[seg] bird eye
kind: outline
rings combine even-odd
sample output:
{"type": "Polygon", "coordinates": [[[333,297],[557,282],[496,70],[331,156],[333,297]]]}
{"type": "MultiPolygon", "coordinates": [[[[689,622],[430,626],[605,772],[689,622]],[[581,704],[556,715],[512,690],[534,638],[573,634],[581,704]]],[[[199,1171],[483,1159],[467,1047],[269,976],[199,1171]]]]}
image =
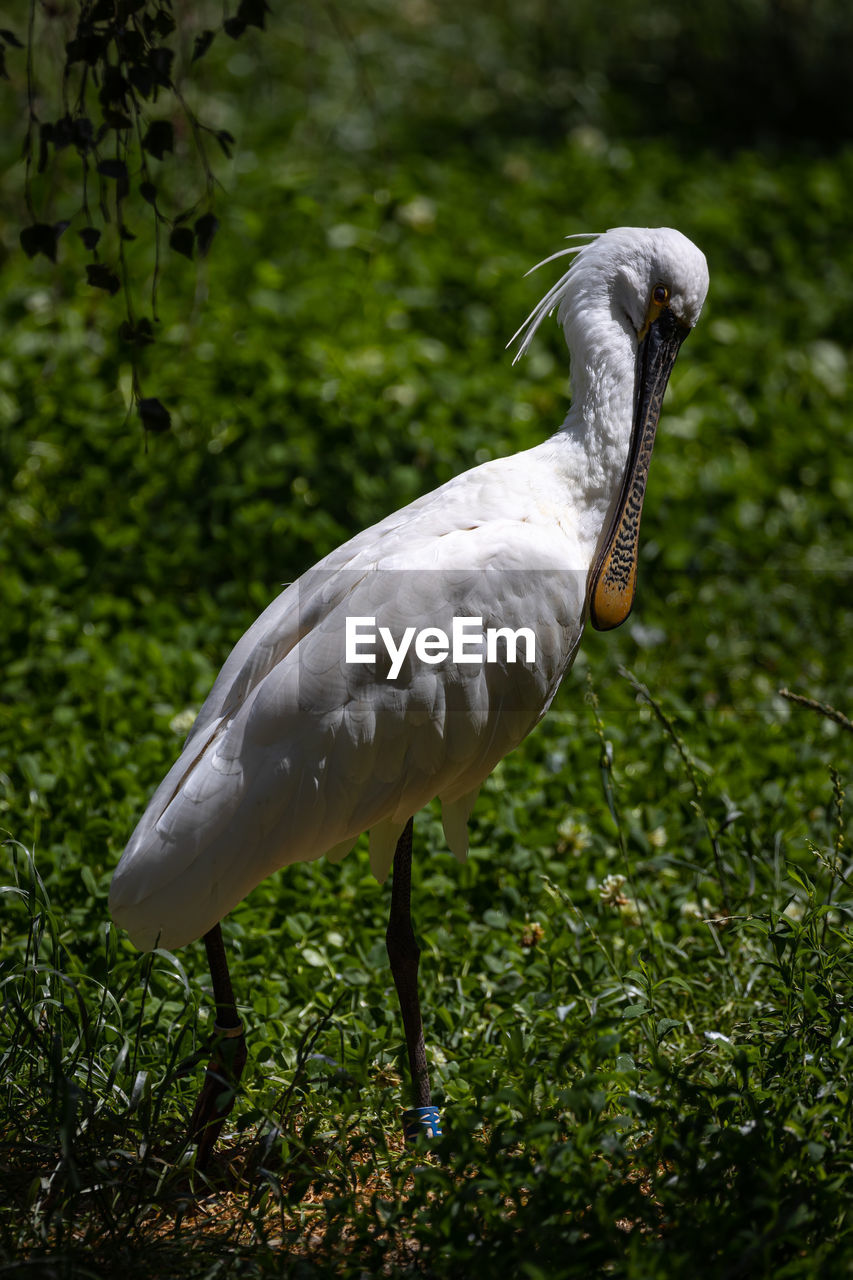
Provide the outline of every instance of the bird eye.
{"type": "Polygon", "coordinates": [[[652,296],[654,303],[660,306],[664,306],[668,303],[670,295],[669,288],[663,284],[657,284],[653,290],[652,296]]]}

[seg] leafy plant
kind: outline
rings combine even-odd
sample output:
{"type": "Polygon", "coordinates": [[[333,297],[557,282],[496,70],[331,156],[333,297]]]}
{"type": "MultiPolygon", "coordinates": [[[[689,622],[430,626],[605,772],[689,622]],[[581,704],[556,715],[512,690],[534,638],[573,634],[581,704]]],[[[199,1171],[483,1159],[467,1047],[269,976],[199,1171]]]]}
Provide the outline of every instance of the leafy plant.
{"type": "MultiPolygon", "coordinates": [[[[146,431],[160,432],[170,427],[170,415],[157,398],[141,396],[137,352],[155,341],[162,238],[165,234],[169,248],[188,258],[207,255],[220,224],[214,210],[217,183],[208,156],[206,139],[215,141],[228,158],[235,138],[228,130],[203,123],[182,89],[183,73],[175,68],[175,51],[170,42],[178,25],[169,0],[81,0],[74,10],[73,35],[65,42],[62,65],[44,65],[45,26],[69,18],[31,0],[26,47],[27,126],[24,142],[26,208],[32,221],[20,231],[20,245],[30,259],[39,254],[56,263],[59,239],[75,221],[78,236],[92,259],[84,268],[88,285],[114,295],[122,291],[125,315],[117,334],[131,355],[133,399],[146,431]],[[125,246],[137,238],[129,223],[146,205],[153,225],[154,261],[150,292],[150,315],[138,314],[139,282],[132,279],[125,246]],[[182,186],[193,150],[203,181],[203,191],[182,212],[170,213],[160,185],[160,166],[168,154],[181,162],[182,186]],[[47,222],[37,209],[34,173],[47,176],[40,185],[41,204],[53,205],[60,190],[63,216],[47,222]],[[79,164],[79,206],[71,209],[65,155],[73,151],[79,164]],[[51,110],[63,111],[52,120],[42,118],[44,91],[37,82],[37,73],[58,85],[51,110]]],[[[265,0],[241,0],[235,14],[215,27],[200,27],[192,41],[191,64],[205,56],[219,32],[236,41],[250,27],[264,28],[268,6],[265,0]]],[[[179,16],[185,41],[200,15],[179,16]]],[[[25,48],[14,32],[2,35],[14,48],[25,48]]]]}
{"type": "MultiPolygon", "coordinates": [[[[101,329],[75,254],[24,259],[12,216],[0,228],[5,248],[0,404],[0,820],[7,830],[0,923],[0,1259],[4,1267],[76,1276],[462,1274],[483,1263],[499,1275],[667,1277],[684,1273],[806,1277],[849,1270],[851,1243],[849,720],[851,608],[848,450],[853,294],[848,200],[853,154],[680,154],[670,140],[627,143],[606,128],[572,134],[512,116],[516,80],[494,80],[498,105],[401,75],[410,41],[346,12],[350,42],[320,23],[312,62],[297,22],[272,23],[251,57],[237,49],[222,125],[241,137],[240,182],[219,213],[228,250],[205,261],[206,309],[185,313],[180,272],[162,278],[157,385],[174,427],[141,443],[122,423],[134,392],[130,349],[101,329]],[[561,334],[543,328],[527,361],[512,369],[503,344],[549,281],[523,276],[569,232],[624,223],[679,225],[709,256],[712,295],[672,378],[652,465],[635,614],[615,635],[589,635],[545,722],[492,776],[473,814],[471,856],[461,868],[447,854],[437,812],[420,814],[413,886],[429,1053],[447,1134],[435,1148],[404,1151],[400,1131],[402,1036],[384,957],[385,901],[359,848],[339,866],[297,865],[265,881],[224,923],[251,1054],[220,1164],[202,1179],[185,1138],[212,1015],[200,947],[141,957],[108,922],[107,886],[123,845],[235,639],[280,588],[340,541],[471,464],[533,444],[560,424],[570,390],[561,334]],[[373,146],[366,92],[352,91],[358,66],[379,81],[373,103],[393,145],[373,146]]],[[[497,23],[501,39],[481,52],[490,67],[527,13],[500,17],[437,13],[420,69],[468,22],[497,23]]],[[[142,236],[127,247],[153,272],[142,236]]]]}

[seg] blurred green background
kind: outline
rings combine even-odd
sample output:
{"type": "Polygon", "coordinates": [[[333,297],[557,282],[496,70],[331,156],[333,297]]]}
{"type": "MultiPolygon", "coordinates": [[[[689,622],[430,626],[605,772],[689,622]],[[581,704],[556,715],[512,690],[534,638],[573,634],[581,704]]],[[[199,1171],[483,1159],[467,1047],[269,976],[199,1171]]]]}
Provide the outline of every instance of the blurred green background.
{"type": "MultiPolygon", "coordinates": [[[[632,620],[615,635],[590,635],[546,725],[496,774],[474,814],[470,868],[453,870],[433,815],[422,823],[418,928],[427,942],[426,998],[462,1016],[445,990],[454,973],[493,973],[513,945],[525,973],[524,920],[542,917],[552,938],[561,928],[542,875],[571,893],[605,940],[620,974],[639,957],[666,973],[694,927],[686,901],[777,923],[792,889],[786,865],[832,888],[812,849],[830,849],[840,824],[828,769],[849,781],[849,740],[840,727],[780,698],[784,686],[849,711],[853,582],[850,357],[853,328],[851,6],[833,2],[480,4],[377,3],[273,7],[265,28],[233,41],[220,32],[205,58],[189,68],[193,40],[220,12],[189,6],[174,37],[186,100],[207,124],[236,138],[230,160],[207,137],[220,229],[207,260],[191,263],[162,245],[157,341],[139,355],[142,390],[170,407],[172,431],[146,437],[130,406],[131,354],[118,335],[124,303],[86,285],[78,161],[69,149],[32,184],[36,220],[72,219],[56,263],[23,257],[17,236],[28,222],[20,148],[28,114],[24,51],[9,49],[0,99],[0,259],[4,278],[0,359],[0,826],[32,853],[54,910],[59,969],[107,982],[104,937],[108,880],[126,839],[234,641],[279,589],[342,540],[472,464],[534,444],[561,424],[570,393],[566,352],[556,324],[542,328],[528,357],[513,369],[504,344],[562,268],[523,275],[572,233],[623,225],[675,225],[708,256],[712,286],[704,317],[681,354],[666,401],[644,516],[639,592],[632,620]],[[617,830],[600,777],[601,744],[584,694],[589,673],[615,760],[629,862],[655,917],[654,946],[630,919],[601,920],[597,883],[617,866],[617,830]],[[626,663],[681,727],[706,789],[703,812],[669,738],[617,668],[626,663]],[[727,840],[723,869],[710,863],[703,815],[727,840]]],[[[355,1008],[364,991],[352,955],[376,959],[386,906],[358,852],[341,867],[287,871],[233,914],[235,977],[258,1020],[298,1018],[317,988],[345,968],[355,1008]]],[[[806,1216],[764,1240],[763,1212],[721,1175],[712,1192],[743,1225],[737,1248],[755,1248],[755,1274],[798,1256],[796,1239],[841,1259],[844,1180],[790,1191],[806,1216]]],[[[677,1050],[689,1062],[702,1028],[749,1023],[757,951],[732,932],[694,945],[695,1007],[677,1050]],[[701,973],[727,965],[733,1002],[725,1015],[701,973]]],[[[515,984],[491,986],[482,1042],[461,1047],[438,1016],[427,1032],[456,1066],[439,1069],[439,1092],[463,1105],[465,1059],[491,1061],[498,1083],[506,1074],[506,1046],[494,1029],[561,1000],[551,967],[520,1014],[515,984]]],[[[680,1188],[662,1196],[684,1267],[720,1242],[690,1138],[680,1131],[680,1188]]],[[[153,163],[170,217],[205,195],[190,128],[165,92],[149,114],[174,121],[177,155],[153,163]]],[[[36,8],[40,118],[58,113],[56,71],[74,7],[36,8]]],[[[151,315],[152,212],[133,188],[125,213],[137,239],[125,245],[136,315],[151,315]]],[[[10,897],[0,941],[13,980],[35,910],[10,897]]],[[[815,1104],[801,1142],[822,1142],[827,1169],[850,1137],[815,1104]]],[[[383,1010],[385,973],[370,969],[378,1013],[359,1033],[368,1072],[370,1035],[393,1037],[393,1009],[383,1010]]],[[[803,1156],[779,1148],[773,1193],[781,1204],[803,1156]]],[[[693,1105],[657,1077],[644,1083],[663,1115],[693,1105]]],[[[605,1233],[583,1266],[618,1265],[619,1238],[605,1233]]],[[[444,1241],[458,1263],[470,1223],[463,1210],[444,1241]]],[[[508,1256],[496,1195],[495,1218],[476,1228],[508,1256]]],[[[765,1136],[737,1156],[742,1169],[775,1146],[765,1136]]],[[[568,1164],[581,1206],[599,1194],[568,1164]]],[[[586,1060],[582,1025],[563,1074],[586,1060]]],[[[658,1273],[655,1220],[642,1275],[658,1273]]],[[[103,235],[104,261],[119,254],[112,225],[103,235]]],[[[184,959],[199,981],[202,955],[184,959]]]]}
{"type": "MultiPolygon", "coordinates": [[[[173,711],[198,701],[232,641],[275,591],[342,539],[471,464],[534,443],[560,424],[569,392],[562,339],[554,324],[543,331],[530,358],[513,370],[503,345],[559,269],[525,280],[524,272],[573,232],[625,224],[678,226],[707,252],[713,282],[706,312],[674,375],[646,508],[639,608],[621,637],[588,637],[595,660],[670,666],[676,639],[686,694],[784,719],[779,684],[845,700],[850,568],[849,342],[853,328],[849,207],[851,151],[835,145],[849,106],[836,88],[849,21],[843,5],[666,5],[645,16],[630,6],[455,6],[419,3],[277,12],[238,43],[221,34],[183,87],[202,119],[238,138],[232,163],[212,161],[223,184],[214,204],[223,226],[204,264],[162,250],[158,341],[141,353],[141,387],[173,410],[173,432],[146,440],[129,406],[130,353],[117,337],[123,306],[85,284],[79,215],[60,241],[59,265],[24,258],[15,242],[26,217],[17,153],[25,104],[21,54],[10,49],[3,188],[4,350],[0,367],[7,712],[11,811],[29,793],[19,763],[45,751],[45,724],[63,717],[97,757],[114,731],[138,738],[126,717],[155,703],[173,711]]],[[[33,187],[39,219],[71,218],[80,202],[77,160],[69,148],[33,187]]],[[[125,247],[137,314],[148,314],[153,231],[148,206],[132,192],[125,216],[139,238],[125,247]]],[[[200,182],[189,129],[173,110],[179,153],[158,167],[173,213],[197,197],[200,182]]],[[[35,64],[46,119],[65,23],[40,17],[43,58],[35,64]]],[[[85,862],[108,868],[129,827],[108,806],[102,842],[85,841],[85,862]]],[[[88,812],[97,807],[70,769],[49,769],[88,812]]],[[[149,767],[134,751],[125,765],[153,784],[170,747],[149,767]]],[[[204,12],[174,37],[186,56],[204,12]]],[[[99,767],[99,786],[123,791],[113,767],[99,767]]]]}

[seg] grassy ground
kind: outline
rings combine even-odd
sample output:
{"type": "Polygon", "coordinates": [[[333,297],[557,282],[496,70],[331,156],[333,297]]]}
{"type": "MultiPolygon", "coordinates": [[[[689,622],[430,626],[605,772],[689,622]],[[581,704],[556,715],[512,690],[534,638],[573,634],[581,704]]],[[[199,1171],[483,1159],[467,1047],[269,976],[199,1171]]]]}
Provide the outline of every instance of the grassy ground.
{"type": "MultiPolygon", "coordinates": [[[[301,98],[282,71],[295,33],[280,27],[258,48],[222,58],[218,124],[239,136],[215,249],[201,270],[172,255],[163,276],[158,343],[145,354],[144,389],[170,405],[174,430],[146,440],[126,410],[131,376],[116,305],[81,284],[83,254],[67,244],[58,267],[17,254],[16,169],[5,176],[3,350],[0,356],[0,647],[0,822],[7,833],[1,936],[0,1270],[3,1274],[181,1276],[464,1273],[480,1263],[509,1276],[817,1275],[851,1265],[851,893],[844,799],[850,780],[851,478],[849,456],[853,266],[848,230],[853,154],[687,153],[659,140],[614,141],[599,128],[544,139],[495,115],[488,136],[469,122],[422,149],[412,119],[388,125],[384,140],[352,134],[372,114],[350,84],[301,98]],[[469,465],[536,442],[560,423],[568,394],[566,359],[555,327],[514,371],[502,347],[550,280],[522,276],[571,232],[621,224],[678,225],[708,253],[713,287],[705,316],[681,355],[666,405],[647,498],[638,602],[630,623],[615,635],[590,635],[546,722],[490,779],[472,818],[472,857],[459,869],[445,850],[436,812],[418,817],[415,894],[428,1046],[447,1136],[428,1155],[401,1149],[402,1039],[382,943],[387,903],[359,849],[342,864],[291,868],[261,885],[224,925],[252,1054],[219,1165],[202,1178],[184,1139],[210,1020],[202,948],[141,957],[108,921],[107,884],[124,843],[233,641],[279,588],[341,539],[469,465]],[[781,696],[784,688],[839,709],[841,719],[781,696]]],[[[127,253],[144,277],[149,250],[143,236],[127,253]]]]}

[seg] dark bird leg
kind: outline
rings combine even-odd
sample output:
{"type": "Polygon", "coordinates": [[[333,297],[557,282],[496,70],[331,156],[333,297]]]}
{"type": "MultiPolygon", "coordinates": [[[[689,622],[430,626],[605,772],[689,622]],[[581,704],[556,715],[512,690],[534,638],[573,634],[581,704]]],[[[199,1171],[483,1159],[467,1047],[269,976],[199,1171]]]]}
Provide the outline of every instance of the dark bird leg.
{"type": "Polygon", "coordinates": [[[216,924],[204,937],[213,986],[216,1009],[213,1054],[206,1070],[205,1081],[197,1099],[190,1122],[190,1136],[198,1145],[196,1167],[205,1168],[223,1125],[234,1104],[237,1086],[247,1059],[247,1048],[242,1024],[238,1015],[226,959],[220,925],[216,924]]]}
{"type": "Polygon", "coordinates": [[[391,906],[386,935],[386,945],[401,1010],[410,1065],[413,1101],[416,1112],[407,1112],[404,1118],[406,1137],[413,1138],[422,1126],[432,1134],[440,1134],[438,1110],[429,1106],[431,1097],[417,982],[420,952],[415,939],[411,918],[411,867],[413,832],[413,819],[410,818],[398,841],[394,856],[391,906]]]}

